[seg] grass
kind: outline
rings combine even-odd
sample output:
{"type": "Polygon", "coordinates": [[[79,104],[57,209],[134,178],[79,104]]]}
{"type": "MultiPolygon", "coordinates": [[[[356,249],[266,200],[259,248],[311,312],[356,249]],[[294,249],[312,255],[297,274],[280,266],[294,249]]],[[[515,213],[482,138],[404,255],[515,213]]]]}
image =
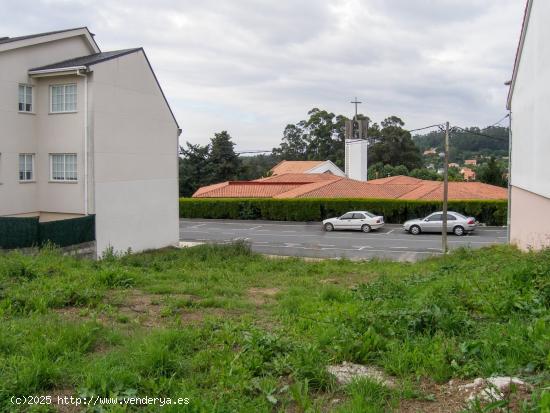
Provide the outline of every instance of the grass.
{"type": "MultiPolygon", "coordinates": [[[[550,404],[550,251],[525,254],[507,246],[478,250],[458,250],[447,257],[430,259],[415,264],[376,261],[361,263],[344,260],[313,262],[291,259],[272,260],[252,253],[244,243],[222,246],[203,246],[182,250],[164,250],[104,259],[95,263],[62,256],[49,247],[34,257],[13,253],[0,256],[0,411],[56,411],[54,406],[13,406],[9,397],[36,395],[189,397],[187,406],[103,406],[105,412],[152,411],[175,412],[364,412],[407,411],[407,403],[435,398],[425,390],[427,385],[434,388],[448,381],[500,375],[516,375],[532,384],[535,391],[513,408],[522,412],[549,412],[550,404]],[[345,361],[376,366],[395,377],[399,385],[391,389],[370,380],[358,380],[346,386],[338,385],[325,367],[345,361]]],[[[490,406],[472,406],[471,411],[492,411],[490,406]]]]}

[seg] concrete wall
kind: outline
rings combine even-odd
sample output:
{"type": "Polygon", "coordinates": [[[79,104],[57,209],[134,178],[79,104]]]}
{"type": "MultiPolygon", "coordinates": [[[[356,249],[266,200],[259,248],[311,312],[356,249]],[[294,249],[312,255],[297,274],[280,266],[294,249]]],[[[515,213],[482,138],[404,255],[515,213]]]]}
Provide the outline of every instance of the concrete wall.
{"type": "Polygon", "coordinates": [[[512,206],[511,213],[510,242],[516,245],[522,249],[539,249],[545,247],[550,247],[550,199],[512,186],[512,206]]]}
{"type": "Polygon", "coordinates": [[[548,159],[550,152],[550,140],[547,123],[550,112],[550,41],[550,23],[550,2],[545,0],[534,0],[531,11],[524,44],[519,65],[511,103],[512,119],[512,134],[511,185],[550,198],[550,163],[548,159]]]}
{"type": "Polygon", "coordinates": [[[538,248],[549,245],[550,235],[550,163],[548,159],[550,152],[550,136],[547,131],[547,122],[550,111],[550,40],[550,2],[543,0],[533,0],[531,11],[516,77],[511,103],[512,132],[511,187],[510,235],[511,241],[524,249],[531,247],[538,248]]]}
{"type": "MultiPolygon", "coordinates": [[[[28,75],[28,69],[54,62],[91,53],[90,47],[82,36],[78,36],[22,48],[0,51],[0,195],[0,215],[6,215],[39,211],[42,207],[55,208],[63,206],[59,203],[61,192],[59,187],[52,192],[53,203],[49,199],[41,203],[40,198],[49,177],[49,169],[44,176],[44,165],[49,161],[47,151],[59,146],[53,143],[75,139],[71,132],[60,133],[63,129],[58,126],[70,117],[69,115],[48,115],[49,107],[49,91],[44,80],[31,79],[28,75]],[[19,183],[18,153],[35,153],[35,183],[19,183]],[[18,86],[21,82],[35,86],[33,90],[34,113],[18,113],[18,86]],[[42,127],[47,127],[43,132],[42,127]]],[[[66,203],[70,210],[61,212],[78,212],[73,201],[66,203]]],[[[74,189],[68,192],[78,192],[74,189]]]]}
{"type": "Polygon", "coordinates": [[[96,214],[96,226],[98,253],[100,254],[109,246],[120,252],[130,247],[135,251],[162,247],[177,243],[179,238],[178,207],[177,128],[143,53],[140,51],[93,66],[93,75],[89,86],[93,95],[93,107],[91,111],[95,198],[93,208],[96,214]]]}

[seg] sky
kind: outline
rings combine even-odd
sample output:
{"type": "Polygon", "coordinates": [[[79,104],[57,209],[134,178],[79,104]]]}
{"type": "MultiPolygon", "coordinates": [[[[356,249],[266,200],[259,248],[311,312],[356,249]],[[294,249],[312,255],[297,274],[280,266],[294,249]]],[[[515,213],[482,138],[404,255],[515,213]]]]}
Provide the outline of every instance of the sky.
{"type": "Polygon", "coordinates": [[[0,0],[0,36],[16,36],[87,25],[103,51],[143,46],[183,131],[180,143],[206,144],[215,133],[226,130],[232,135],[237,151],[269,150],[280,143],[285,126],[307,118],[307,112],[313,108],[325,109],[336,114],[353,115],[352,99],[357,96],[362,103],[358,110],[378,122],[391,115],[401,116],[409,130],[450,120],[451,125],[483,127],[495,123],[505,115],[507,88],[503,83],[510,79],[525,5],[525,0],[181,0],[83,0],[71,1],[49,0],[0,0]]]}

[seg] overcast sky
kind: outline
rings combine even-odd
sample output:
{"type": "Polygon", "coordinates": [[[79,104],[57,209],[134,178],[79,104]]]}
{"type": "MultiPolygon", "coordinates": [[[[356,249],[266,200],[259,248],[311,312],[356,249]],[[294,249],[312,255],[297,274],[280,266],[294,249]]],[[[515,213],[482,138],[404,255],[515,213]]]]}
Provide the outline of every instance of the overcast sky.
{"type": "Polygon", "coordinates": [[[0,36],[14,36],[87,25],[103,51],[140,46],[144,47],[183,130],[182,141],[205,144],[216,131],[229,130],[239,150],[270,149],[280,142],[285,125],[306,118],[309,108],[318,107],[339,114],[351,115],[354,109],[349,102],[355,95],[365,103],[359,109],[378,122],[390,115],[399,115],[410,129],[445,121],[463,126],[492,124],[505,115],[506,81],[510,78],[525,4],[524,0],[122,0],[38,1],[0,0],[0,36]]]}

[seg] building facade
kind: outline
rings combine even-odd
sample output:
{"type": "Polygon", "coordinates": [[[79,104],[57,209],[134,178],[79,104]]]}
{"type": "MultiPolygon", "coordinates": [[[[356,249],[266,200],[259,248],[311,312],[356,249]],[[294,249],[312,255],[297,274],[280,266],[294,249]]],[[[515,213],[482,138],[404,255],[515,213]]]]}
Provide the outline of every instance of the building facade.
{"type": "Polygon", "coordinates": [[[0,183],[0,216],[37,216],[43,221],[95,214],[97,248],[99,256],[109,246],[118,251],[131,249],[136,251],[167,246],[178,242],[178,182],[177,159],[179,127],[142,48],[102,52],[87,28],[80,28],[12,38],[0,38],[0,183]]]}
{"type": "Polygon", "coordinates": [[[550,246],[550,163],[547,159],[550,155],[550,137],[547,131],[547,121],[550,110],[550,24],[550,2],[543,0],[528,0],[513,73],[508,100],[511,122],[511,138],[510,209],[509,213],[510,241],[523,249],[538,249],[550,246]]]}

